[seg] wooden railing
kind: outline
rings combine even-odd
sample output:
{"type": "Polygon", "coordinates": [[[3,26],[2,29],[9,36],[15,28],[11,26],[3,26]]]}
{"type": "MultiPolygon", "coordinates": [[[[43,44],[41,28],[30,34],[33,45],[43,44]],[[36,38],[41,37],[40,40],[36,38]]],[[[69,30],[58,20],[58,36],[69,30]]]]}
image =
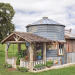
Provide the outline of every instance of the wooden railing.
{"type": "MultiPolygon", "coordinates": [[[[10,64],[15,68],[16,68],[16,58],[12,57],[14,58],[9,58],[7,59],[7,63],[10,64]]],[[[29,68],[29,61],[25,61],[24,59],[20,59],[20,67],[24,67],[29,68]]],[[[44,60],[36,60],[38,61],[33,61],[33,67],[38,64],[44,64],[44,60]]]]}
{"type": "Polygon", "coordinates": [[[29,61],[26,61],[22,59],[20,59],[20,67],[24,67],[29,68],[29,61]]]}
{"type": "Polygon", "coordinates": [[[7,63],[12,65],[13,68],[16,68],[16,62],[17,58],[15,57],[10,57],[12,58],[7,58],[7,63]]]}
{"type": "MultiPolygon", "coordinates": [[[[20,67],[24,67],[29,68],[29,61],[26,61],[21,59],[20,62],[20,67]]],[[[33,67],[38,64],[44,64],[44,60],[36,60],[38,61],[33,61],[33,67]]]]}
{"type": "Polygon", "coordinates": [[[33,67],[38,64],[44,64],[44,60],[36,60],[38,61],[33,61],[33,67]]]}

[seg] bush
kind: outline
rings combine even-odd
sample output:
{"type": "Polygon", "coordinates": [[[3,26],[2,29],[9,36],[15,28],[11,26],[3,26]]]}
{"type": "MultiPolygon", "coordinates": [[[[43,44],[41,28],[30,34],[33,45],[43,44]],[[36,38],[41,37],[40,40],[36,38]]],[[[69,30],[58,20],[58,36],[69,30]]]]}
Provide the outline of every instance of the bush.
{"type": "Polygon", "coordinates": [[[19,50],[21,51],[17,52],[16,56],[17,58],[16,65],[20,65],[20,58],[21,58],[25,57],[26,53],[26,50],[19,50]]]}
{"type": "Polygon", "coordinates": [[[28,72],[28,69],[24,67],[17,67],[17,70],[23,72],[28,72]]]}
{"type": "Polygon", "coordinates": [[[9,64],[6,63],[2,65],[4,66],[5,67],[9,64]]]}
{"type": "Polygon", "coordinates": [[[36,64],[34,68],[40,68],[44,66],[43,64],[38,64],[37,66],[36,64]]]}
{"type": "Polygon", "coordinates": [[[12,68],[12,65],[8,64],[7,68],[12,68]]]}
{"type": "Polygon", "coordinates": [[[16,65],[20,65],[20,61],[19,58],[17,58],[16,65]]]}
{"type": "Polygon", "coordinates": [[[46,64],[47,67],[51,67],[53,65],[53,61],[47,61],[46,64]]]}
{"type": "Polygon", "coordinates": [[[22,58],[26,56],[26,50],[20,50],[20,51],[16,53],[16,55],[18,58],[22,58]]]}
{"type": "Polygon", "coordinates": [[[34,70],[40,70],[46,68],[46,65],[44,64],[37,64],[39,65],[35,65],[34,70]]]}
{"type": "Polygon", "coordinates": [[[12,68],[12,65],[6,63],[2,65],[5,67],[8,68],[12,68]]]}

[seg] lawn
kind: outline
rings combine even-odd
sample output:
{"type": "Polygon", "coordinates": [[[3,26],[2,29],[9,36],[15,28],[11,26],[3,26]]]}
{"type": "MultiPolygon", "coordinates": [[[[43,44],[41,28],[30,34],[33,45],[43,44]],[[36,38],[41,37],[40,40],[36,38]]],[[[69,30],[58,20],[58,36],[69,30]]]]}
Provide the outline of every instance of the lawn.
{"type": "MultiPolygon", "coordinates": [[[[39,73],[33,73],[27,72],[26,74],[26,72],[12,71],[7,71],[6,68],[3,67],[3,63],[5,62],[5,45],[1,45],[0,43],[0,75],[75,75],[75,66],[73,66],[66,68],[59,69],[47,71],[39,73]]],[[[14,44],[10,45],[9,50],[8,52],[10,53],[8,53],[9,57],[15,56],[17,51],[18,46],[17,45],[16,43],[14,46],[14,51],[13,49],[13,45],[14,44]],[[13,52],[14,52],[14,53],[13,54],[13,52]]],[[[25,49],[25,45],[23,44],[22,43],[22,48],[20,49],[25,49]]]]}

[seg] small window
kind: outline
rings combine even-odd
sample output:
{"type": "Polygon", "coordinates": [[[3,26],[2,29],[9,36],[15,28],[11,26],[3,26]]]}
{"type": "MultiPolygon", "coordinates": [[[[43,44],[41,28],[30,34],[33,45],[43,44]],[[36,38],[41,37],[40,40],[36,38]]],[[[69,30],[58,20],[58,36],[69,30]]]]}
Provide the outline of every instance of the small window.
{"type": "Polygon", "coordinates": [[[63,55],[64,44],[59,44],[59,55],[63,55]]]}

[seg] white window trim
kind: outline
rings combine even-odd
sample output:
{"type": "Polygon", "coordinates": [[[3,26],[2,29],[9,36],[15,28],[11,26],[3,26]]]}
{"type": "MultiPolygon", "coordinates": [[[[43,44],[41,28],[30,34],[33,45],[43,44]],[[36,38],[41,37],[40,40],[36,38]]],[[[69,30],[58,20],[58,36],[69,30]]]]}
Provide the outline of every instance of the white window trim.
{"type": "Polygon", "coordinates": [[[63,48],[59,48],[59,55],[63,55],[63,48]]]}

